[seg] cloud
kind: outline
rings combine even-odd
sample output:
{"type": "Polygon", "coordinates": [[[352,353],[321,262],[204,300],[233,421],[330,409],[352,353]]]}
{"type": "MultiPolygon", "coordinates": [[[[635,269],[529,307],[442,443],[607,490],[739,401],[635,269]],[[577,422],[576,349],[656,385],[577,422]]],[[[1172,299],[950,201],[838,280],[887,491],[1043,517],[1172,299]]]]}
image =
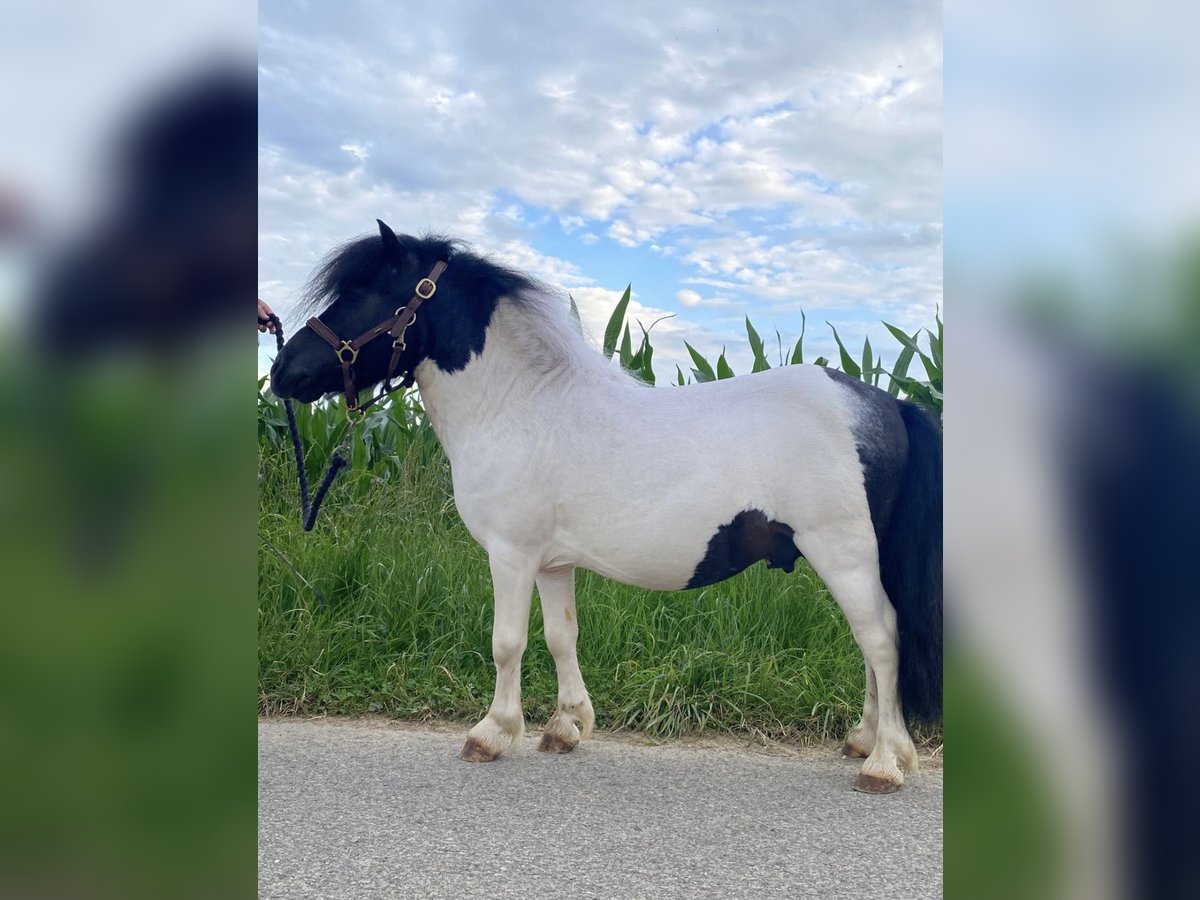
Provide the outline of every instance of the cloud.
{"type": "Polygon", "coordinates": [[[377,215],[406,231],[444,230],[579,296],[599,291],[619,259],[622,284],[644,269],[671,272],[676,282],[654,289],[686,315],[660,325],[663,343],[680,334],[696,345],[740,339],[735,327],[710,319],[723,308],[746,306],[755,318],[787,324],[799,308],[863,312],[911,321],[927,315],[941,302],[941,7],[930,0],[868,0],[847,4],[770,0],[729,15],[727,4],[701,1],[669,15],[632,3],[593,4],[552,22],[537,3],[482,5],[446,0],[438,17],[398,19],[383,0],[358,0],[333,8],[323,4],[263,6],[260,29],[260,213],[262,278],[287,296],[331,247],[370,228],[377,215]]]}
{"type": "Polygon", "coordinates": [[[348,153],[352,156],[360,163],[364,162],[369,156],[369,150],[365,145],[347,142],[340,145],[340,149],[348,153]]]}

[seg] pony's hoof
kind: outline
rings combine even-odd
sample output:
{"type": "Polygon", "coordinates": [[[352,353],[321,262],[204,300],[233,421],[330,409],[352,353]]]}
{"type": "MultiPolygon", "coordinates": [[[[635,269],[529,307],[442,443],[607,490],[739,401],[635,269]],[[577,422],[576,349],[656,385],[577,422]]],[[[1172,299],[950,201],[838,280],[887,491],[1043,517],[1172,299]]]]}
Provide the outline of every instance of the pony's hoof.
{"type": "Polygon", "coordinates": [[[579,742],[578,738],[572,742],[555,733],[545,732],[542,737],[537,750],[542,752],[559,754],[569,752],[573,750],[577,747],[579,742]]]}
{"type": "Polygon", "coordinates": [[[843,746],[840,752],[841,757],[849,759],[864,758],[868,757],[870,753],[861,750],[848,740],[843,746]]]}
{"type": "Polygon", "coordinates": [[[902,785],[902,781],[895,781],[881,776],[860,772],[856,779],[854,790],[859,792],[871,794],[889,794],[898,791],[902,785]]]}
{"type": "Polygon", "coordinates": [[[472,762],[489,762],[493,761],[499,757],[500,753],[496,751],[489,750],[484,744],[474,737],[469,737],[458,755],[461,760],[472,762]]]}

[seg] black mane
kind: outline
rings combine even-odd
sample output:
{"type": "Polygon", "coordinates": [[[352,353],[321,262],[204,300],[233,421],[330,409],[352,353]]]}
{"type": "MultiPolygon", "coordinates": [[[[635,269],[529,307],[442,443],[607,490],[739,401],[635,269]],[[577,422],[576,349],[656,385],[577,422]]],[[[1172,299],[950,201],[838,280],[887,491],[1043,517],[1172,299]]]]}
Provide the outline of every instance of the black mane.
{"type": "MultiPolygon", "coordinates": [[[[500,297],[508,297],[519,304],[525,294],[546,290],[545,286],[532,277],[473,253],[464,241],[437,234],[419,236],[397,235],[402,251],[416,255],[418,272],[412,275],[413,286],[439,259],[451,263],[447,272],[458,291],[477,301],[488,319],[500,297]]],[[[379,236],[372,234],[351,240],[332,251],[322,262],[303,290],[298,308],[305,318],[317,315],[344,294],[352,293],[355,287],[365,287],[377,278],[386,264],[385,250],[379,236]]]]}
{"type": "MultiPolygon", "coordinates": [[[[483,350],[486,332],[501,297],[532,310],[529,298],[546,293],[547,288],[529,276],[475,254],[464,242],[439,235],[395,236],[399,246],[388,249],[379,235],[370,235],[350,241],[331,253],[311,278],[301,299],[300,310],[305,317],[319,314],[341,299],[351,312],[383,284],[392,292],[387,296],[396,306],[408,302],[417,284],[440,259],[450,263],[438,282],[437,298],[424,305],[408,336],[413,366],[421,357],[430,359],[445,372],[458,371],[483,350]]],[[[347,333],[361,333],[381,320],[378,315],[360,320],[347,333]]],[[[388,308],[374,311],[384,316],[392,310],[388,308]]],[[[381,305],[377,298],[368,302],[381,305]]]]}

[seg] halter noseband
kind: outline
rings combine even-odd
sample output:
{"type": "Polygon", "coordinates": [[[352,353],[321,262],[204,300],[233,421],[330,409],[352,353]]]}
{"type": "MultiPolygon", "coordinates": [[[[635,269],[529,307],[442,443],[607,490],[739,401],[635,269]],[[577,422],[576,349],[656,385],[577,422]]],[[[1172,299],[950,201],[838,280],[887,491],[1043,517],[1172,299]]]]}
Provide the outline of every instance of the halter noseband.
{"type": "Polygon", "coordinates": [[[369,407],[397,389],[411,386],[414,376],[412,372],[407,372],[401,384],[397,386],[390,384],[397,373],[401,355],[406,348],[405,339],[406,330],[415,320],[419,307],[434,295],[437,281],[448,266],[447,261],[437,261],[427,276],[417,282],[413,297],[391,316],[351,340],[343,340],[317,318],[310,318],[306,325],[333,348],[342,369],[347,414],[349,418],[361,417],[369,407]],[[368,343],[386,332],[393,338],[393,350],[387,372],[379,392],[364,404],[360,405],[354,381],[353,366],[361,349],[368,343]]]}

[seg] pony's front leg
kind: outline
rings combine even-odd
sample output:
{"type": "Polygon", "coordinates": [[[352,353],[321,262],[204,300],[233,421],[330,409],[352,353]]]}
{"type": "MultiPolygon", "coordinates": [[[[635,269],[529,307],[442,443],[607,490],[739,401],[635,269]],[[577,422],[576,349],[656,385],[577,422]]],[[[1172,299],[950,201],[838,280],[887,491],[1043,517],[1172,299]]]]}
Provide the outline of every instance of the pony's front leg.
{"type": "Polygon", "coordinates": [[[536,565],[498,551],[489,554],[494,591],[493,657],[497,675],[494,697],[487,715],[471,729],[459,758],[474,762],[494,761],[509,745],[518,746],[524,731],[524,721],[520,693],[520,675],[521,661],[527,642],[530,607],[536,565]]]}
{"type": "Polygon", "coordinates": [[[591,733],[594,722],[593,708],[581,675],[576,654],[578,631],[574,587],[574,568],[569,567],[539,572],[536,578],[543,614],[545,639],[556,664],[558,683],[558,707],[546,724],[538,750],[560,753],[573,750],[582,738],[586,739],[591,733]]]}

